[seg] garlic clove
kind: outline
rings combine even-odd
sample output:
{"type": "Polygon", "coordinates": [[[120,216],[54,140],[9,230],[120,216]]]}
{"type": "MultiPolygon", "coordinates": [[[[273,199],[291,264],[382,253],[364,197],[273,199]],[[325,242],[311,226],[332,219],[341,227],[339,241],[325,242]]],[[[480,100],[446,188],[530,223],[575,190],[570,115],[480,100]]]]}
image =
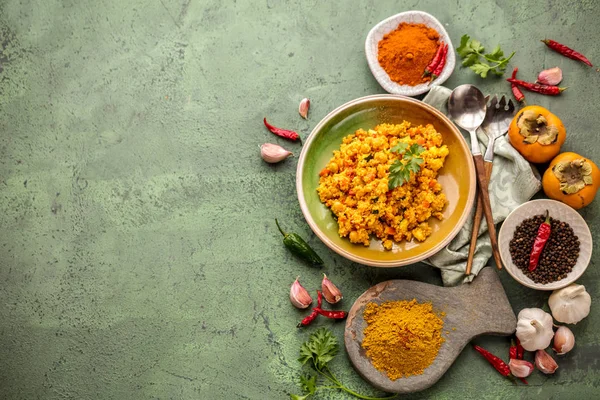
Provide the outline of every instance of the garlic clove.
{"type": "Polygon", "coordinates": [[[554,335],[553,327],[553,320],[551,315],[538,308],[527,308],[519,311],[516,333],[517,338],[519,339],[523,348],[528,351],[534,351],[547,348],[550,344],[554,335]]]}
{"type": "Polygon", "coordinates": [[[299,276],[294,282],[291,287],[290,292],[290,300],[294,306],[301,309],[305,309],[309,307],[312,302],[312,299],[308,292],[299,282],[299,276]]]}
{"type": "Polygon", "coordinates": [[[331,304],[334,304],[340,301],[343,297],[341,291],[329,280],[325,274],[322,281],[322,291],[326,301],[331,304]]]}
{"type": "Polygon", "coordinates": [[[559,355],[565,354],[571,350],[575,344],[575,340],[573,332],[565,326],[560,326],[554,335],[553,346],[554,351],[559,355]]]}
{"type": "Polygon", "coordinates": [[[265,162],[270,163],[277,163],[284,160],[288,157],[293,155],[293,153],[289,151],[278,145],[270,143],[264,143],[260,148],[261,156],[265,162]]]}
{"type": "Polygon", "coordinates": [[[303,117],[301,118],[307,119],[310,105],[310,100],[307,98],[305,98],[300,102],[299,107],[299,114],[303,117]]]}
{"type": "Polygon", "coordinates": [[[559,290],[554,291],[550,296],[548,301],[553,317],[559,322],[571,324],[575,324],[589,315],[591,304],[591,297],[583,285],[573,284],[559,290]]]}
{"type": "Polygon", "coordinates": [[[552,374],[558,369],[558,365],[554,359],[544,350],[538,350],[535,355],[535,365],[539,370],[545,374],[552,374]]]}
{"type": "Polygon", "coordinates": [[[508,364],[512,375],[518,378],[525,378],[529,376],[534,370],[534,366],[532,363],[525,360],[511,359],[508,364]]]}
{"type": "Polygon", "coordinates": [[[548,85],[558,85],[562,80],[562,70],[558,67],[554,67],[540,72],[537,79],[537,83],[548,85]]]}

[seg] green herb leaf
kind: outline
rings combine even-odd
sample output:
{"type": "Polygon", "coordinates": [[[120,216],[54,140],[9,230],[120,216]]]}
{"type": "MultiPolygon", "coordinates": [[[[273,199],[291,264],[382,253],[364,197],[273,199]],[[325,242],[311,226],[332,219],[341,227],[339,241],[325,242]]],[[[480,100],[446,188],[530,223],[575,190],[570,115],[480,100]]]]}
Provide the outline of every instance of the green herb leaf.
{"type": "Polygon", "coordinates": [[[480,63],[470,66],[471,71],[472,70],[483,78],[486,78],[487,74],[491,67],[487,64],[483,63],[480,63]]]}
{"type": "Polygon", "coordinates": [[[299,361],[303,364],[312,360],[311,366],[317,373],[317,375],[303,374],[300,378],[299,383],[304,395],[290,394],[291,400],[306,400],[312,397],[318,389],[337,389],[342,390],[355,396],[362,399],[381,400],[385,400],[397,397],[395,394],[389,397],[381,398],[371,397],[362,395],[351,390],[339,381],[327,365],[333,358],[337,354],[339,347],[337,339],[329,329],[323,327],[312,333],[307,341],[302,344],[299,361]],[[331,384],[327,386],[321,385],[317,385],[317,378],[319,374],[328,381],[333,382],[333,387],[331,384]]]}
{"type": "Polygon", "coordinates": [[[408,147],[409,146],[408,143],[402,142],[398,142],[395,146],[390,149],[390,151],[398,153],[404,153],[408,147]]]}
{"type": "Polygon", "coordinates": [[[395,160],[389,168],[388,185],[389,190],[402,185],[410,180],[411,172],[417,174],[420,170],[420,165],[425,161],[418,156],[425,150],[423,147],[417,144],[413,144],[406,149],[401,160],[395,160]]]}
{"type": "Polygon", "coordinates": [[[318,376],[305,374],[300,376],[300,386],[302,390],[305,394],[311,395],[315,393],[316,391],[316,381],[317,377],[318,376]]]}
{"type": "Polygon", "coordinates": [[[457,48],[457,52],[462,59],[462,67],[468,67],[484,79],[491,72],[499,76],[503,75],[507,67],[508,62],[514,54],[514,52],[507,58],[504,57],[504,52],[498,44],[489,54],[484,54],[485,49],[481,42],[471,38],[467,35],[462,35],[460,46],[457,48]]]}
{"type": "Polygon", "coordinates": [[[461,41],[459,47],[456,49],[458,54],[463,58],[468,56],[468,55],[472,53],[470,46],[468,46],[469,40],[470,40],[470,36],[466,34],[461,37],[461,41]]]}
{"type": "Polygon", "coordinates": [[[298,360],[303,364],[304,364],[311,360],[313,364],[319,371],[329,363],[338,352],[339,346],[336,338],[330,331],[325,328],[320,328],[311,335],[308,341],[303,344],[300,351],[301,356],[298,360]]]}
{"type": "Polygon", "coordinates": [[[479,57],[479,55],[475,53],[471,53],[462,61],[462,65],[466,67],[470,66],[474,64],[478,61],[479,57]]]}

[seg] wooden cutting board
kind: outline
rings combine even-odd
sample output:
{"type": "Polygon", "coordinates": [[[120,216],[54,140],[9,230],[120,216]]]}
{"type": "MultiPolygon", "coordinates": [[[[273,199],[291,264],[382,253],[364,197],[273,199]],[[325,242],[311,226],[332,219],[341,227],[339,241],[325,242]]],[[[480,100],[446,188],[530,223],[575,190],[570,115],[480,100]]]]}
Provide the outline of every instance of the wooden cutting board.
{"type": "Polygon", "coordinates": [[[443,287],[410,280],[391,280],[380,283],[370,288],[358,298],[350,310],[346,323],[344,340],[348,355],[355,369],[364,379],[380,390],[393,393],[409,393],[423,390],[435,384],[449,368],[466,345],[475,337],[481,335],[512,335],[516,328],[516,318],[495,270],[488,267],[482,270],[472,283],[454,287],[443,287]],[[390,380],[385,373],[374,368],[361,345],[364,336],[363,331],[366,326],[363,316],[364,306],[370,302],[382,303],[386,301],[409,300],[414,299],[421,303],[431,302],[436,312],[445,312],[443,335],[445,339],[435,360],[422,374],[398,379],[394,381],[390,380]]]}

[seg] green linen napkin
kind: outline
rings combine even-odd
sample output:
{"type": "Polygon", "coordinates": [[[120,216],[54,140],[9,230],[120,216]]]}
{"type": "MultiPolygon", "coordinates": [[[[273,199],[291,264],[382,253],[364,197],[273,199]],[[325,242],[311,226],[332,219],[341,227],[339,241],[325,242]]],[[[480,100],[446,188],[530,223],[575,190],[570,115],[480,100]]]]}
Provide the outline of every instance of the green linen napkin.
{"type": "MultiPolygon", "coordinates": [[[[509,144],[506,135],[495,140],[493,168],[489,188],[490,198],[495,224],[504,220],[512,210],[530,199],[541,187],[541,180],[538,171],[509,144]]],[[[443,282],[445,286],[451,286],[472,281],[474,277],[486,265],[492,254],[490,241],[485,218],[482,219],[472,267],[472,275],[465,276],[466,265],[475,209],[474,205],[467,222],[452,241],[443,250],[426,260],[425,262],[440,269],[443,282]]],[[[434,86],[425,97],[423,101],[446,113],[446,106],[451,90],[440,86],[434,86]]],[[[487,142],[487,136],[480,128],[477,132],[483,155],[487,142]]],[[[468,134],[465,139],[469,142],[468,134]]]]}

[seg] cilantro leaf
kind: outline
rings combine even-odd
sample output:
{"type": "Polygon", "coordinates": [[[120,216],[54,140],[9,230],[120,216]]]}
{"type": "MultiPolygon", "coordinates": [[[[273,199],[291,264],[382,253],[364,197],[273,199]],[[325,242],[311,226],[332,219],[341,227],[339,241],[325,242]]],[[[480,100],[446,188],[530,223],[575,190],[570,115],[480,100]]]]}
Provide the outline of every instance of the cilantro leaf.
{"type": "Polygon", "coordinates": [[[306,400],[310,398],[315,394],[317,390],[326,389],[338,389],[352,394],[358,398],[380,400],[391,399],[397,397],[397,394],[384,398],[379,398],[364,396],[351,390],[341,383],[327,365],[337,353],[339,349],[339,345],[337,339],[329,329],[322,327],[311,334],[308,340],[302,344],[299,361],[304,365],[306,362],[311,361],[311,366],[317,373],[317,375],[307,374],[300,375],[299,383],[303,393],[303,395],[290,394],[291,400],[306,400]],[[328,381],[328,385],[318,385],[317,381],[319,374],[328,381]]]}
{"type": "Polygon", "coordinates": [[[300,386],[303,392],[309,395],[315,394],[316,390],[316,381],[317,377],[318,376],[305,374],[300,376],[300,386]]]}
{"type": "Polygon", "coordinates": [[[417,144],[412,144],[406,149],[402,158],[395,160],[389,168],[388,185],[389,191],[409,181],[411,176],[411,171],[415,174],[420,171],[420,165],[425,161],[418,156],[425,150],[423,147],[417,144]]]}
{"type": "Polygon", "coordinates": [[[483,78],[486,78],[488,72],[491,68],[488,64],[484,63],[479,63],[468,67],[483,78]]]}
{"type": "Polygon", "coordinates": [[[474,64],[478,61],[479,57],[479,55],[475,53],[471,53],[462,61],[462,65],[466,67],[470,66],[474,64]]]}
{"type": "Polygon", "coordinates": [[[329,361],[331,361],[338,351],[339,347],[336,337],[330,331],[325,328],[320,328],[311,335],[308,341],[303,344],[300,352],[301,356],[299,360],[302,364],[306,364],[308,361],[312,361],[313,366],[318,370],[320,370],[326,366],[329,361]]]}
{"type": "Polygon", "coordinates": [[[468,56],[473,52],[468,44],[470,39],[469,35],[466,34],[461,37],[461,41],[459,47],[456,49],[458,54],[463,58],[464,58],[468,56]]]}
{"type": "Polygon", "coordinates": [[[408,143],[402,142],[398,142],[395,146],[390,149],[390,151],[398,153],[402,153],[405,152],[408,147],[408,143]]]}
{"type": "Polygon", "coordinates": [[[460,45],[457,49],[457,52],[462,59],[462,67],[468,67],[483,78],[487,77],[489,73],[494,73],[495,75],[502,76],[506,70],[508,62],[515,53],[513,52],[510,56],[506,58],[503,51],[498,44],[490,53],[484,54],[485,48],[480,41],[473,39],[468,35],[462,35],[460,45]]]}

